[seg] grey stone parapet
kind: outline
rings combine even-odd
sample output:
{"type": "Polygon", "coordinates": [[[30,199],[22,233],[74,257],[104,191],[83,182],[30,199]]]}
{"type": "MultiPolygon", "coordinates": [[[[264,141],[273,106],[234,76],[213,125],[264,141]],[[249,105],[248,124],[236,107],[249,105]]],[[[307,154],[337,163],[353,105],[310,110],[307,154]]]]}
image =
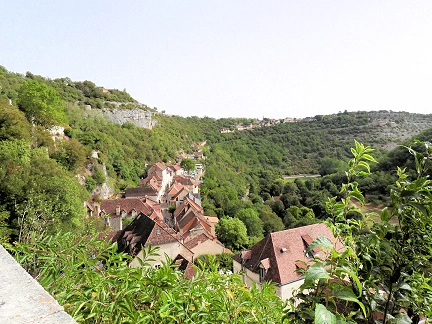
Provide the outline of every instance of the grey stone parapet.
{"type": "Polygon", "coordinates": [[[38,323],[45,324],[76,324],[76,321],[69,315],[64,310],[52,296],[33,278],[27,273],[5,249],[0,244],[0,323],[4,323],[13,324],[17,323],[34,324],[38,323]]]}

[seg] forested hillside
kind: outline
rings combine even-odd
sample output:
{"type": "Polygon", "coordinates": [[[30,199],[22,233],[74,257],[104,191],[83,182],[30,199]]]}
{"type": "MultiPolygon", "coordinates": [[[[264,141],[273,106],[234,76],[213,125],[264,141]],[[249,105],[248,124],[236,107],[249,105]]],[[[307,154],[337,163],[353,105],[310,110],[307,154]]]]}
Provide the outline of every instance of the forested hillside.
{"type": "MultiPolygon", "coordinates": [[[[74,242],[104,230],[104,226],[98,219],[85,219],[84,200],[97,199],[102,187],[109,188],[112,194],[120,194],[123,189],[137,185],[146,172],[146,166],[159,161],[173,162],[181,152],[193,153],[193,143],[207,141],[203,149],[205,174],[200,196],[207,216],[218,216],[217,237],[234,252],[247,248],[272,232],[331,219],[336,232],[351,246],[350,255],[332,251],[333,261],[344,270],[340,273],[325,274],[328,264],[318,264],[323,279],[338,278],[341,283],[348,274],[358,285],[346,295],[347,287],[328,286],[333,296],[322,296],[314,278],[305,289],[317,290],[317,298],[302,301],[303,313],[289,314],[292,320],[311,319],[310,309],[318,309],[325,298],[330,305],[344,300],[354,315],[371,316],[375,303],[372,289],[396,283],[402,299],[386,286],[389,299],[386,310],[392,305],[407,307],[417,316],[431,298],[424,287],[430,287],[426,277],[430,268],[430,238],[421,234],[430,232],[430,173],[430,148],[428,143],[409,144],[415,140],[430,141],[432,136],[432,115],[387,112],[346,112],[325,116],[317,116],[289,123],[275,122],[270,126],[225,133],[220,131],[256,122],[248,119],[170,116],[137,102],[125,91],[103,88],[89,81],[73,81],[67,78],[53,80],[32,74],[20,75],[0,67],[0,243],[7,245],[15,240],[26,244],[15,251],[30,272],[41,276],[45,286],[64,299],[63,288],[54,285],[62,267],[71,266],[67,276],[62,276],[64,285],[81,285],[74,258],[70,264],[67,251],[60,248],[70,234],[74,242]],[[152,129],[141,128],[131,123],[113,124],[100,113],[102,109],[133,109],[149,110],[158,124],[152,129]],[[378,223],[355,206],[355,201],[373,203],[377,209],[385,208],[378,223]],[[421,267],[417,269],[398,257],[412,256],[421,267]],[[358,143],[355,139],[377,149],[373,153],[377,161],[369,155],[370,149],[358,143]],[[415,278],[406,279],[404,271],[415,274],[415,278]],[[388,248],[392,255],[381,255],[388,248]],[[360,279],[368,277],[370,281],[360,283],[360,279]],[[395,147],[400,143],[411,148],[395,147]],[[365,250],[355,252],[357,245],[365,250]],[[410,290],[406,297],[401,290],[410,290]],[[367,239],[370,245],[361,245],[367,239]]],[[[150,278],[145,287],[135,286],[161,299],[136,304],[137,290],[131,290],[127,275],[118,273],[117,269],[127,270],[124,260],[111,248],[96,240],[93,244],[101,255],[93,260],[77,261],[86,263],[84,275],[92,276],[93,283],[86,283],[86,295],[78,294],[67,308],[82,320],[97,317],[102,322],[109,322],[111,313],[105,308],[82,308],[87,299],[99,298],[116,310],[117,322],[147,317],[153,321],[176,320],[168,309],[172,307],[198,320],[208,319],[220,313],[222,321],[234,315],[240,321],[266,319],[270,304],[277,308],[271,319],[279,322],[284,311],[269,288],[262,291],[243,289],[239,277],[218,276],[215,264],[210,272],[201,273],[192,282],[182,281],[168,264],[157,271],[143,270],[131,272],[132,276],[150,278]],[[108,296],[112,289],[104,284],[106,278],[121,278],[117,293],[129,296],[117,307],[108,296]],[[192,300],[180,304],[186,290],[198,289],[203,297],[200,305],[192,300]],[[214,305],[206,286],[207,278],[220,293],[221,299],[214,305]],[[93,269],[109,260],[102,277],[93,269]],[[95,295],[93,284],[99,285],[106,294],[95,295]],[[166,279],[166,285],[157,286],[161,277],[166,279]]],[[[74,253],[82,257],[90,253],[82,240],[74,253]]]]}
{"type": "MultiPolygon", "coordinates": [[[[50,79],[28,73],[24,75],[10,72],[0,67],[0,96],[1,100],[0,135],[2,150],[2,177],[1,202],[4,239],[19,236],[30,210],[39,215],[31,226],[55,228],[54,224],[70,221],[79,228],[84,228],[80,203],[105,185],[111,195],[129,186],[135,186],[146,171],[146,165],[160,161],[173,161],[180,152],[192,153],[192,143],[207,140],[204,183],[201,191],[205,211],[210,215],[237,217],[243,221],[234,226],[246,225],[249,234],[235,243],[222,239],[228,246],[240,248],[249,245],[267,233],[285,228],[308,224],[327,217],[324,206],[328,198],[338,194],[337,186],[342,182],[344,163],[350,156],[350,149],[355,139],[380,149],[377,156],[381,161],[372,176],[359,183],[362,189],[375,194],[386,195],[390,184],[395,180],[394,163],[403,164],[407,161],[406,152],[398,149],[388,155],[384,148],[393,147],[412,133],[432,126],[432,115],[421,115],[387,112],[347,112],[324,116],[316,116],[290,123],[280,123],[273,126],[222,134],[219,130],[255,122],[247,119],[222,119],[168,116],[137,102],[125,91],[103,88],[89,81],[73,81],[68,78],[50,79]],[[119,125],[113,124],[100,113],[101,109],[136,108],[152,111],[158,123],[152,130],[140,128],[130,123],[119,125]],[[283,176],[307,173],[322,174],[323,178],[309,178],[286,181],[283,176]],[[55,125],[64,127],[64,133],[48,132],[55,125]],[[33,106],[42,101],[44,105],[35,110],[33,106]],[[57,200],[58,211],[50,210],[57,200]],[[44,185],[42,179],[49,183],[44,185]]],[[[231,219],[220,223],[229,228],[231,219]]]]}

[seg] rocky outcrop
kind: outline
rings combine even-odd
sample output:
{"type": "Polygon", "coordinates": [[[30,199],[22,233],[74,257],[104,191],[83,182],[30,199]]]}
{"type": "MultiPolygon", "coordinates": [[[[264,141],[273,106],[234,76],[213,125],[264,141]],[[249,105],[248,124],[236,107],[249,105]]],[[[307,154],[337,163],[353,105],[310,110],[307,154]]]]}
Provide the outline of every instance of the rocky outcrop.
{"type": "Polygon", "coordinates": [[[115,193],[114,189],[105,182],[101,185],[96,187],[96,188],[93,193],[93,194],[98,196],[99,198],[103,200],[106,199],[111,198],[115,193]]]}
{"type": "Polygon", "coordinates": [[[108,175],[105,164],[102,164],[102,170],[104,173],[106,181],[101,185],[96,187],[96,188],[93,193],[94,194],[98,195],[102,200],[105,199],[107,199],[111,197],[115,194],[114,188],[109,185],[108,182],[108,175]]]}
{"type": "Polygon", "coordinates": [[[107,109],[103,109],[101,112],[110,120],[114,123],[117,124],[131,123],[137,125],[135,126],[145,128],[152,129],[156,125],[157,121],[152,119],[152,114],[150,111],[139,109],[113,109],[111,110],[107,109]]]}

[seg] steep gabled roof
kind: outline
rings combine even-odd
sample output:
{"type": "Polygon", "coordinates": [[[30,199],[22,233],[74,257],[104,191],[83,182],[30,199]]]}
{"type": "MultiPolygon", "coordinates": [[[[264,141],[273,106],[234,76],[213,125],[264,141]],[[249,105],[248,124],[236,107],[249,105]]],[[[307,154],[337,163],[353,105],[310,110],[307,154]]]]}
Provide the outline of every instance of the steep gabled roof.
{"type": "Polygon", "coordinates": [[[148,174],[146,178],[142,179],[140,179],[140,186],[144,186],[148,184],[149,184],[150,180],[152,180],[152,179],[158,182],[162,181],[162,179],[158,172],[156,170],[148,174]]]}
{"type": "Polygon", "coordinates": [[[219,222],[219,218],[215,216],[204,216],[209,223],[217,223],[219,222]]]}
{"type": "Polygon", "coordinates": [[[177,182],[185,186],[194,186],[195,184],[194,180],[192,178],[185,176],[181,175],[177,175],[179,176],[174,177],[173,182],[177,182]]]}
{"type": "MultiPolygon", "coordinates": [[[[336,240],[330,228],[325,224],[315,224],[311,225],[272,233],[262,240],[254,245],[249,250],[235,256],[234,260],[242,264],[248,269],[255,273],[259,273],[259,268],[261,267],[267,270],[264,279],[266,281],[272,281],[282,285],[303,278],[296,270],[299,268],[298,260],[306,262],[312,260],[305,255],[305,251],[308,245],[319,236],[324,236],[330,239],[333,243],[336,242],[337,249],[342,249],[342,243],[336,240]]],[[[314,250],[315,254],[318,251],[314,250]]]]}
{"type": "Polygon", "coordinates": [[[172,196],[172,198],[176,198],[180,196],[182,194],[184,194],[184,196],[188,195],[190,191],[189,190],[187,187],[182,186],[182,187],[176,194],[172,196]]]}
{"type": "Polygon", "coordinates": [[[200,212],[202,211],[202,207],[195,201],[188,196],[188,197],[185,198],[186,203],[190,205],[189,206],[200,212]]]}
{"type": "Polygon", "coordinates": [[[191,200],[188,195],[184,200],[177,208],[174,212],[174,216],[177,226],[178,230],[182,233],[183,237],[186,237],[190,234],[188,233],[191,229],[198,228],[202,228],[210,233],[211,231],[211,224],[202,213],[202,209],[192,198],[191,200]]]}
{"type": "Polygon", "coordinates": [[[152,188],[148,186],[140,186],[142,187],[132,188],[127,188],[125,191],[125,197],[128,198],[135,198],[149,196],[157,196],[157,192],[152,188]]]}
{"type": "Polygon", "coordinates": [[[188,260],[180,254],[174,258],[173,263],[178,265],[178,267],[177,269],[184,272],[184,277],[190,279],[194,278],[193,277],[196,273],[196,271],[193,266],[191,261],[188,260]]]}
{"type": "Polygon", "coordinates": [[[117,240],[118,247],[118,251],[127,253],[133,257],[137,256],[143,246],[150,244],[154,246],[175,242],[182,244],[178,239],[174,230],[168,227],[165,223],[157,222],[144,215],[140,215],[131,222],[126,228],[122,230],[117,240]]]}
{"type": "Polygon", "coordinates": [[[132,210],[135,210],[137,214],[142,213],[147,216],[151,212],[149,209],[140,199],[136,198],[121,198],[119,199],[109,199],[101,201],[101,212],[115,216],[116,214],[116,208],[119,207],[121,211],[125,211],[128,214],[130,214],[132,210]]]}
{"type": "Polygon", "coordinates": [[[199,245],[200,244],[209,240],[213,241],[218,244],[222,246],[224,245],[218,240],[214,237],[210,235],[206,232],[204,232],[188,240],[183,244],[190,249],[192,249],[199,245]]]}
{"type": "Polygon", "coordinates": [[[191,208],[195,209],[196,212],[201,212],[201,210],[200,206],[199,206],[186,197],[182,203],[177,207],[173,214],[176,219],[179,215],[186,213],[185,212],[185,211],[191,208]]]}
{"type": "Polygon", "coordinates": [[[162,187],[160,181],[156,180],[155,178],[151,178],[149,182],[148,181],[148,185],[158,192],[160,191],[162,187]]]}
{"type": "Polygon", "coordinates": [[[174,171],[178,171],[182,169],[180,165],[176,164],[174,165],[171,166],[171,167],[174,171]]]}
{"type": "Polygon", "coordinates": [[[168,195],[173,196],[171,197],[176,197],[185,187],[181,184],[176,182],[174,182],[172,186],[170,188],[168,192],[168,195]]]}
{"type": "Polygon", "coordinates": [[[158,162],[153,165],[156,169],[157,169],[161,171],[165,170],[166,168],[166,167],[162,162],[158,162]]]}

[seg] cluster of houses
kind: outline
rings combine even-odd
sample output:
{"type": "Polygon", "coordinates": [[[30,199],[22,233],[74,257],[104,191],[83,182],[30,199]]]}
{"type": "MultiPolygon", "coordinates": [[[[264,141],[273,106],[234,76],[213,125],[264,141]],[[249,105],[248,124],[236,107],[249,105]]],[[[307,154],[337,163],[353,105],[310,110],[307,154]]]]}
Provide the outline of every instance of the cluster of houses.
{"type": "Polygon", "coordinates": [[[264,118],[261,120],[257,120],[247,125],[242,124],[238,124],[234,126],[231,128],[224,128],[219,130],[219,132],[223,134],[226,133],[231,133],[237,131],[251,130],[262,127],[267,127],[274,126],[281,123],[291,123],[296,122],[301,120],[301,118],[295,118],[287,117],[283,119],[276,119],[264,118]]]}
{"type": "MultiPolygon", "coordinates": [[[[117,242],[119,251],[125,252],[132,256],[131,267],[140,267],[139,258],[144,260],[146,247],[158,247],[158,256],[149,261],[150,265],[157,268],[166,260],[166,255],[184,271],[186,277],[192,277],[196,270],[191,266],[197,257],[204,254],[216,255],[222,253],[231,253],[215,236],[215,226],[218,221],[217,217],[205,216],[201,204],[199,189],[199,176],[190,176],[177,164],[168,166],[160,162],[149,167],[147,178],[141,179],[139,187],[126,189],[123,198],[107,199],[100,202],[86,202],[89,217],[101,217],[112,230],[106,238],[117,242]]],[[[339,244],[326,224],[315,224],[298,228],[272,233],[249,249],[233,256],[233,271],[241,274],[246,285],[250,286],[268,281],[276,283],[276,293],[284,300],[292,296],[293,291],[303,283],[303,277],[297,270],[317,256],[324,257],[318,248],[306,253],[309,245],[319,236],[326,236],[334,243],[339,244]]]]}
{"type": "MultiPolygon", "coordinates": [[[[215,236],[215,226],[218,221],[218,217],[205,216],[201,204],[199,189],[199,172],[194,172],[195,176],[188,175],[178,164],[168,165],[159,162],[149,167],[147,177],[140,180],[139,187],[126,189],[122,198],[101,200],[101,202],[91,201],[86,202],[88,216],[102,218],[107,226],[112,229],[107,238],[118,242],[119,250],[130,254],[135,259],[131,262],[131,266],[138,266],[139,262],[136,257],[142,258],[142,248],[150,246],[159,248],[159,257],[150,262],[152,266],[159,267],[166,258],[165,253],[173,260],[187,264],[191,264],[198,255],[207,254],[214,255],[229,252],[215,236]]],[[[202,165],[197,163],[197,169],[202,171],[202,165]]],[[[189,265],[188,269],[192,269],[189,265]]]]}

